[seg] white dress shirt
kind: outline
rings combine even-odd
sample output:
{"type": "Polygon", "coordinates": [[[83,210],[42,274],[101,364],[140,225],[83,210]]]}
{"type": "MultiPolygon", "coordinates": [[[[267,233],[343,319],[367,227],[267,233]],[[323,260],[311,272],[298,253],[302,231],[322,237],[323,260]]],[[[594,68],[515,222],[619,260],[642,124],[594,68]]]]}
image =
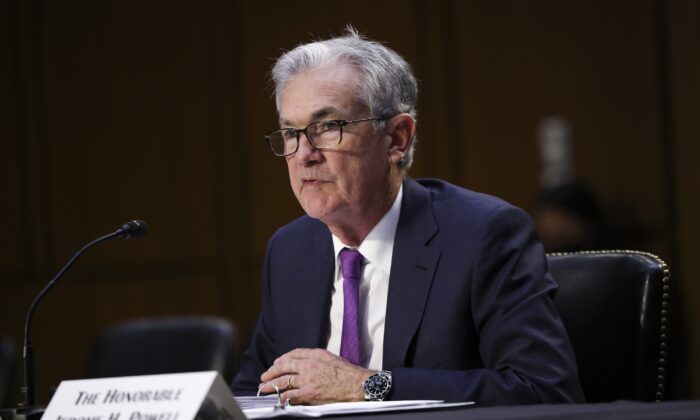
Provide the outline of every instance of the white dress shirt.
{"type": "MultiPolygon", "coordinates": [[[[363,269],[359,292],[361,321],[360,320],[361,365],[377,371],[382,369],[384,331],[388,290],[395,235],[400,213],[403,186],[402,185],[391,208],[373,228],[357,249],[364,257],[363,269]]],[[[339,265],[339,252],[344,248],[355,248],[343,244],[341,240],[332,235],[335,255],[335,273],[330,312],[330,333],[327,346],[327,350],[339,356],[342,337],[343,311],[344,303],[343,283],[344,280],[339,265]]]]}

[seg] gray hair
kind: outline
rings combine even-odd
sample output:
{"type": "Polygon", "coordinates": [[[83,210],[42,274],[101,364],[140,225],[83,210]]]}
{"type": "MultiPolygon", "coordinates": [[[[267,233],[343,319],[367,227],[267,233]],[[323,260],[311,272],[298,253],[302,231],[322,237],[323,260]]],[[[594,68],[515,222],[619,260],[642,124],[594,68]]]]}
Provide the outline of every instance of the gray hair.
{"type": "MultiPolygon", "coordinates": [[[[351,26],[347,26],[345,35],[339,37],[302,44],[280,56],[273,67],[271,75],[275,88],[276,109],[279,113],[281,96],[287,84],[301,73],[327,65],[346,63],[355,66],[362,74],[362,89],[357,95],[368,107],[373,116],[382,117],[389,117],[402,113],[408,113],[416,118],[417,83],[408,63],[394,51],[377,42],[365,39],[351,26]]],[[[415,145],[417,140],[414,135],[408,152],[398,165],[407,170],[412,165],[415,145]]]]}

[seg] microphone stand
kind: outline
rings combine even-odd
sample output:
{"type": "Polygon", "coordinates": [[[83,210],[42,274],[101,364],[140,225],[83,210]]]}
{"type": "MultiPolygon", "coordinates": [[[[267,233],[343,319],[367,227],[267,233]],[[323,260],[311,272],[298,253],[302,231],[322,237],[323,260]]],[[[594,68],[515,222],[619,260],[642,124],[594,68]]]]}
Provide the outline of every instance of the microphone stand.
{"type": "Polygon", "coordinates": [[[77,252],[73,256],[40,292],[33,301],[28,311],[25,323],[23,349],[21,359],[22,363],[20,375],[20,388],[21,400],[16,410],[0,410],[0,420],[8,418],[23,418],[27,420],[40,419],[45,408],[36,405],[34,354],[31,339],[31,328],[33,316],[37,306],[63,275],[84,252],[95,245],[115,237],[122,237],[126,239],[134,238],[145,234],[147,228],[146,223],[138,219],[125,224],[114,232],[98,238],[84,246],[77,252]]]}
{"type": "Polygon", "coordinates": [[[39,416],[45,411],[43,407],[36,406],[34,356],[33,348],[30,335],[33,316],[37,306],[46,295],[63,275],[86,250],[97,244],[122,234],[121,229],[94,240],[81,248],[39,293],[34,300],[31,305],[27,315],[25,324],[23,350],[21,359],[22,363],[20,375],[20,388],[21,400],[18,406],[17,414],[25,415],[27,419],[34,418],[33,416],[39,416]]]}

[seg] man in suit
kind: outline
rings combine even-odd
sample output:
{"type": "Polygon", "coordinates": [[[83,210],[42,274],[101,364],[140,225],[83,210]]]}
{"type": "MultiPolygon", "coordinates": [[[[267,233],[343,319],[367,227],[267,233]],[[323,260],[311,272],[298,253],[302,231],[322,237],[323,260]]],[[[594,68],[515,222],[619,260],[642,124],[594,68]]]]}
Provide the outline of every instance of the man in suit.
{"type": "Polygon", "coordinates": [[[474,401],[480,405],[531,403],[579,402],[583,400],[571,346],[551,299],[557,287],[547,271],[545,256],[527,214],[497,198],[469,191],[439,180],[413,180],[407,176],[415,146],[417,84],[407,63],[391,49],[365,39],[350,28],[345,36],[303,45],[281,56],[272,71],[281,128],[266,135],[273,154],[286,158],[292,188],[306,215],[279,229],[270,240],[265,256],[263,309],[232,387],[237,394],[279,389],[284,399],[297,404],[393,399],[439,399],[449,401],[474,401]]]}

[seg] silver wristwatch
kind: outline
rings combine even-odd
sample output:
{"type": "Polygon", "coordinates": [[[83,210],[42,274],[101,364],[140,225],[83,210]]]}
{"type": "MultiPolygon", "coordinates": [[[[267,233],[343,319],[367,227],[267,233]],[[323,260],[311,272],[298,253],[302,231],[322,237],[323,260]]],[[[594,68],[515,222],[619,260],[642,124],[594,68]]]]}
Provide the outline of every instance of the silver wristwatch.
{"type": "Polygon", "coordinates": [[[366,401],[382,401],[387,398],[392,386],[392,376],[390,371],[378,371],[366,379],[363,383],[364,395],[366,401]]]}

